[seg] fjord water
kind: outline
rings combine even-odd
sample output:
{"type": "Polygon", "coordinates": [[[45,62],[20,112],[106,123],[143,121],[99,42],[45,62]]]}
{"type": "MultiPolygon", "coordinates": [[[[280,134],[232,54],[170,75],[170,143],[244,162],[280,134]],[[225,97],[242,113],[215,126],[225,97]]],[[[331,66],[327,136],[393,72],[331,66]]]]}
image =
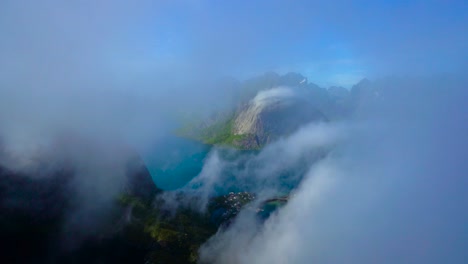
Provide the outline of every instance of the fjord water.
{"type": "MultiPolygon", "coordinates": [[[[161,138],[156,142],[146,151],[140,152],[147,168],[154,182],[158,188],[168,191],[182,188],[200,173],[208,156],[213,149],[220,159],[225,161],[219,175],[222,179],[222,184],[214,187],[217,194],[222,195],[231,192],[255,192],[258,188],[257,173],[261,173],[264,169],[270,167],[263,160],[255,157],[259,154],[259,150],[236,150],[231,148],[215,147],[197,141],[171,135],[161,138]]],[[[268,183],[273,185],[280,191],[286,193],[297,187],[304,173],[304,168],[308,167],[308,162],[313,162],[314,158],[309,158],[304,164],[300,162],[283,169],[272,174],[268,183]]],[[[190,187],[197,189],[199,186],[196,184],[190,187]]]]}
{"type": "Polygon", "coordinates": [[[203,162],[211,148],[211,146],[189,139],[173,136],[166,136],[155,143],[148,151],[144,152],[142,156],[146,166],[158,188],[165,190],[174,190],[182,187],[192,179],[199,174],[203,166],[203,162]]]}

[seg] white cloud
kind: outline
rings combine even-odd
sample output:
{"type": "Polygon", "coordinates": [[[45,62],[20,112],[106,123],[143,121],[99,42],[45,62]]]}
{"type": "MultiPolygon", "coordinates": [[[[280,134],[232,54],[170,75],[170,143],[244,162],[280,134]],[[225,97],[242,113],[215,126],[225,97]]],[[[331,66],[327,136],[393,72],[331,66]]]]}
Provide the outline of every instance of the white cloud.
{"type": "MultiPolygon", "coordinates": [[[[465,135],[467,131],[461,119],[468,112],[460,100],[466,93],[464,82],[428,80],[423,82],[401,81],[386,83],[392,87],[385,91],[385,99],[363,119],[359,119],[360,126],[343,130],[347,136],[328,157],[314,164],[289,203],[261,225],[252,213],[242,212],[232,226],[212,237],[200,250],[202,263],[385,263],[464,263],[466,256],[465,246],[468,241],[464,226],[468,218],[465,208],[467,179],[464,174],[467,168],[463,153],[468,145],[465,135]]],[[[294,144],[287,144],[291,151],[300,155],[301,151],[294,150],[294,144]]],[[[273,156],[268,160],[273,164],[278,161],[277,156],[273,156]]],[[[304,130],[298,134],[311,131],[304,130]]]]}

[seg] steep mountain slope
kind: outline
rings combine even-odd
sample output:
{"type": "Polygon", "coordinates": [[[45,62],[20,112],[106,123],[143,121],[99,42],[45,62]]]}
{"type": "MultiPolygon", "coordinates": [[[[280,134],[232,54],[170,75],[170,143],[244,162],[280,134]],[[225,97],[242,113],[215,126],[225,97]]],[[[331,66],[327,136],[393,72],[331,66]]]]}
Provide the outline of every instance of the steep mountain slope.
{"type": "Polygon", "coordinates": [[[364,79],[349,90],[342,87],[333,86],[327,89],[320,87],[313,83],[309,83],[307,78],[297,73],[288,73],[284,75],[279,75],[274,72],[268,72],[262,75],[238,83],[237,108],[218,111],[199,121],[192,120],[189,125],[185,124],[179,132],[180,135],[198,140],[208,144],[216,144],[227,145],[242,149],[258,149],[271,142],[281,137],[289,135],[301,126],[311,122],[323,122],[346,119],[352,115],[358,107],[361,107],[361,102],[370,102],[379,94],[370,80],[364,79]]]}
{"type": "MultiPolygon", "coordinates": [[[[116,220],[124,217],[125,208],[121,209],[120,205],[112,203],[106,210],[110,212],[102,218],[93,220],[94,215],[90,213],[85,216],[99,228],[95,232],[91,232],[82,238],[80,234],[95,227],[89,225],[66,229],[71,220],[77,217],[77,208],[79,201],[73,179],[76,175],[73,169],[60,169],[50,172],[46,175],[40,170],[26,174],[13,171],[0,166],[0,231],[0,263],[121,263],[144,262],[144,257],[147,251],[148,243],[130,241],[117,230],[122,224],[116,220]]],[[[151,201],[160,190],[153,183],[150,175],[137,155],[127,163],[126,182],[122,192],[127,195],[131,195],[140,199],[151,201]]]]}
{"type": "Polygon", "coordinates": [[[233,123],[232,133],[240,137],[232,142],[234,146],[242,148],[258,148],[282,136],[288,135],[306,123],[314,121],[318,122],[327,120],[328,119],[307,100],[301,98],[300,93],[291,88],[281,87],[259,92],[244,108],[239,111],[233,123]]]}

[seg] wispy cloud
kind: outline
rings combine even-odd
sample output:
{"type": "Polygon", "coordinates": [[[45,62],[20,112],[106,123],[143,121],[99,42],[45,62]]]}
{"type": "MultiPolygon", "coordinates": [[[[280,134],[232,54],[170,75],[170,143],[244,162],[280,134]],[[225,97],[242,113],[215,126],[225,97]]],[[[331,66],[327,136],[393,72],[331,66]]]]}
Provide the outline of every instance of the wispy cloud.
{"type": "MultiPolygon", "coordinates": [[[[423,81],[388,81],[383,84],[387,87],[385,100],[378,105],[367,109],[368,113],[362,118],[354,119],[355,128],[343,127],[342,133],[347,135],[346,140],[339,143],[327,157],[311,164],[304,180],[286,206],[272,215],[262,226],[252,212],[242,212],[230,227],[217,233],[200,249],[201,263],[375,263],[438,263],[448,260],[452,263],[462,263],[466,256],[464,249],[468,238],[463,232],[468,215],[463,212],[467,179],[463,176],[466,166],[462,154],[468,143],[464,138],[467,129],[460,122],[467,111],[460,102],[460,97],[466,95],[465,81],[432,79],[423,81]]],[[[289,157],[304,154],[293,146],[294,140],[290,139],[286,145],[289,157]]],[[[297,132],[312,136],[314,127],[297,132]]],[[[267,160],[271,167],[280,160],[275,156],[267,160]]],[[[301,144],[305,149],[314,147],[301,144]]]]}

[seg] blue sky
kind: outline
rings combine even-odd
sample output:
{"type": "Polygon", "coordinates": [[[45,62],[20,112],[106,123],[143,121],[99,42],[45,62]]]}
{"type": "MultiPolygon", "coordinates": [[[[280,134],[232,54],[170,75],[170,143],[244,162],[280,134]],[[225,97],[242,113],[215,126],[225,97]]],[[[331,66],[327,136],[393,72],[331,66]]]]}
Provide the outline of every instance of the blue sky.
{"type": "MultiPolygon", "coordinates": [[[[101,64],[127,72],[190,72],[201,75],[206,74],[233,75],[241,79],[271,70],[282,72],[297,71],[307,76],[309,80],[324,86],[339,85],[349,87],[363,77],[375,78],[388,75],[429,74],[451,72],[462,72],[467,65],[468,1],[280,1],[274,0],[240,1],[188,0],[158,1],[82,1],[74,4],[48,0],[40,3],[5,0],[0,5],[0,32],[7,33],[1,46],[17,51],[18,42],[24,42],[44,50],[53,43],[67,51],[73,50],[75,54],[88,54],[88,65],[101,64]]],[[[57,52],[51,48],[45,54],[57,52]]]]}
{"type": "Polygon", "coordinates": [[[450,71],[466,64],[467,56],[466,46],[468,31],[467,3],[462,1],[377,1],[331,2],[325,3],[310,1],[185,1],[161,6],[161,15],[155,17],[153,22],[148,25],[155,34],[147,33],[159,43],[155,51],[171,55],[175,59],[185,60],[187,55],[200,56],[203,60],[235,74],[249,75],[268,70],[288,71],[292,70],[302,72],[312,80],[324,85],[338,84],[348,86],[365,76],[371,77],[392,74],[420,74],[450,71]]]}

